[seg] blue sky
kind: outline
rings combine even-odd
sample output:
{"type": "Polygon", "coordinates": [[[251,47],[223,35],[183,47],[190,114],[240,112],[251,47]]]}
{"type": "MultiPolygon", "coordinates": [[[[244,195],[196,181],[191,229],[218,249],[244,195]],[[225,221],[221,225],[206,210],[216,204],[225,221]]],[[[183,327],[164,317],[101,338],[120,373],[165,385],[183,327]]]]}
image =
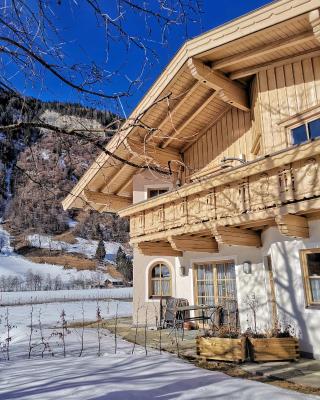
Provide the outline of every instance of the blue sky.
{"type": "MultiPolygon", "coordinates": [[[[81,6],[81,0],[80,5],[76,13],[71,13],[66,1],[61,6],[57,7],[55,20],[57,25],[61,30],[61,34],[66,41],[64,46],[69,62],[75,63],[87,63],[94,60],[99,65],[104,65],[106,71],[113,71],[121,68],[121,74],[104,83],[103,88],[105,92],[112,93],[127,90],[128,80],[133,79],[137,76],[142,58],[139,51],[132,48],[127,58],[124,47],[116,43],[112,44],[108,56],[103,30],[98,26],[94,16],[81,6]]],[[[190,26],[189,37],[195,36],[264,5],[270,2],[265,0],[247,0],[243,1],[235,0],[222,1],[210,0],[202,0],[203,8],[203,13],[201,17],[202,23],[197,23],[190,26]]],[[[16,77],[15,83],[24,94],[40,98],[44,100],[56,100],[82,103],[86,105],[95,106],[101,109],[114,109],[115,105],[105,100],[94,100],[81,96],[68,87],[58,81],[50,75],[46,73],[45,82],[33,84],[27,80],[16,77]]],[[[158,55],[158,59],[153,61],[152,67],[148,70],[142,83],[129,98],[123,98],[121,102],[127,116],[128,115],[184,42],[186,38],[184,29],[180,27],[175,27],[170,30],[168,45],[164,47],[156,44],[152,44],[158,55]]],[[[127,20],[129,29],[134,33],[143,34],[144,32],[140,25],[134,17],[129,15],[127,20]]]]}

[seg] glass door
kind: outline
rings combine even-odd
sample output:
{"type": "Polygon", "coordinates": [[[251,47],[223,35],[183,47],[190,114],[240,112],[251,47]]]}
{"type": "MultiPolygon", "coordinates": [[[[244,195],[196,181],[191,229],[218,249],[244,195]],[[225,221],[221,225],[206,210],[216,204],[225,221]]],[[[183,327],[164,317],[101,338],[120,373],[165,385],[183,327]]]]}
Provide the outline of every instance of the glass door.
{"type": "Polygon", "coordinates": [[[220,262],[200,263],[194,265],[195,287],[194,286],[196,304],[203,305],[213,305],[222,307],[223,311],[223,324],[231,324],[234,326],[238,326],[238,309],[236,283],[235,265],[233,261],[218,261],[220,262]]]}

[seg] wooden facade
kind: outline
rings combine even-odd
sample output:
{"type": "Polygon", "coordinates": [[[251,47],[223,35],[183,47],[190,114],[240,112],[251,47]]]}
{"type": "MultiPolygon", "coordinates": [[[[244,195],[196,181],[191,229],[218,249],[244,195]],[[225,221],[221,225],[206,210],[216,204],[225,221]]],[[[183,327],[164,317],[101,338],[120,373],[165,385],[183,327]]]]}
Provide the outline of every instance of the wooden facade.
{"type": "Polygon", "coordinates": [[[318,106],[320,115],[320,56],[307,59],[260,71],[253,79],[250,86],[252,108],[251,112],[245,112],[233,107],[227,110],[221,118],[211,127],[194,143],[188,146],[183,153],[185,163],[190,167],[185,172],[186,178],[205,167],[219,167],[222,157],[238,157],[243,154],[248,161],[255,159],[258,155],[270,154],[289,147],[291,143],[286,127],[290,125],[290,118],[318,106]]]}

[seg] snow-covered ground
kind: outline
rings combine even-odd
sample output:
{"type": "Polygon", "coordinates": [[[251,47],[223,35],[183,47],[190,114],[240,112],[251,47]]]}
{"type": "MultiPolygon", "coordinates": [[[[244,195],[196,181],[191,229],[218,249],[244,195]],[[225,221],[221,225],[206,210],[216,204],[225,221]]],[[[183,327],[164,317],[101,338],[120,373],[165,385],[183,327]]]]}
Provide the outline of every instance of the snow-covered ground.
{"type": "MultiPolygon", "coordinates": [[[[108,274],[100,271],[94,271],[86,270],[78,271],[75,269],[65,269],[61,266],[49,264],[42,264],[34,263],[21,256],[20,256],[13,252],[13,248],[10,244],[10,235],[0,226],[0,276],[18,276],[24,279],[28,271],[32,271],[34,273],[38,273],[45,277],[49,273],[52,279],[59,276],[64,283],[66,283],[73,279],[90,280],[94,282],[101,282],[107,279],[111,281],[114,279],[108,274]]],[[[85,248],[85,244],[83,243],[83,248],[85,248]]],[[[54,240],[52,243],[56,243],[54,240]]]]}
{"type": "Polygon", "coordinates": [[[44,275],[50,273],[52,277],[59,275],[65,283],[71,278],[82,277],[86,279],[94,278],[98,272],[94,271],[86,270],[78,271],[75,269],[65,269],[61,266],[49,264],[42,264],[34,263],[21,256],[20,256],[13,253],[9,255],[0,254],[0,275],[17,275],[23,278],[29,269],[34,273],[39,273],[44,275]]]}
{"type": "MultiPolygon", "coordinates": [[[[55,240],[50,236],[35,234],[27,236],[27,240],[31,246],[39,248],[69,252],[82,254],[92,259],[95,255],[98,244],[98,241],[94,240],[87,240],[79,237],[75,238],[77,243],[72,244],[62,241],[55,240]]],[[[106,260],[113,261],[121,244],[116,242],[108,242],[104,242],[106,253],[106,260]]]]}
{"type": "Polygon", "coordinates": [[[97,289],[62,290],[40,291],[7,292],[0,292],[0,306],[15,305],[32,304],[78,300],[85,300],[110,299],[131,299],[133,294],[133,290],[130,286],[125,288],[97,289]]]}
{"type": "MultiPolygon", "coordinates": [[[[137,346],[133,349],[133,345],[119,338],[115,341],[114,335],[105,330],[100,331],[101,343],[100,357],[98,354],[98,331],[94,329],[83,329],[83,351],[80,358],[82,331],[82,326],[69,329],[65,337],[66,358],[63,357],[61,314],[64,313],[66,321],[71,322],[86,320],[96,320],[98,306],[102,318],[107,319],[132,314],[132,303],[124,301],[102,300],[103,296],[126,297],[133,292],[131,288],[115,289],[2,293],[2,302],[29,302],[32,295],[32,302],[63,301],[31,305],[0,307],[0,400],[16,399],[45,400],[55,399],[98,400],[149,400],[153,399],[166,400],[180,399],[185,400],[220,399],[233,400],[270,399],[281,400],[316,399],[316,397],[300,394],[257,382],[232,378],[220,372],[203,370],[172,355],[159,353],[155,350],[148,349],[147,355],[144,348],[137,346]],[[9,337],[9,361],[7,360],[6,343],[8,336],[8,326],[10,326],[9,337]],[[30,360],[28,357],[29,340],[32,348],[30,360]],[[69,301],[79,295],[82,301],[69,301]],[[31,313],[33,329],[30,341],[31,313]]],[[[58,266],[33,263],[13,253],[8,234],[0,228],[0,236],[2,252],[0,256],[0,275],[10,275],[15,274],[23,276],[29,270],[42,273],[58,274],[65,280],[76,275],[86,273],[73,270],[66,270],[58,266]]]]}
{"type": "MultiPolygon", "coordinates": [[[[9,321],[16,325],[12,332],[10,361],[1,360],[0,365],[1,370],[0,381],[0,400],[16,399],[49,400],[53,399],[100,400],[171,400],[175,399],[186,400],[224,399],[229,400],[267,400],[271,399],[280,400],[316,399],[317,397],[284,390],[273,386],[247,380],[232,378],[220,372],[203,370],[172,355],[159,353],[155,350],[149,350],[147,356],[143,348],[136,346],[132,355],[133,345],[118,338],[116,348],[113,334],[104,331],[101,340],[101,357],[97,356],[98,350],[97,330],[87,328],[84,333],[84,353],[79,357],[81,345],[81,329],[73,330],[66,337],[66,358],[63,358],[62,344],[59,336],[51,334],[57,331],[59,316],[63,307],[68,321],[82,320],[81,303],[34,305],[34,321],[36,325],[40,309],[45,338],[51,336],[49,342],[54,356],[47,353],[41,358],[41,346],[35,347],[29,360],[28,357],[28,339],[31,307],[9,307],[9,321]]],[[[119,315],[131,314],[131,304],[123,302],[100,302],[101,311],[103,318],[114,317],[117,307],[119,315]]],[[[96,311],[96,303],[83,303],[85,319],[94,319],[96,311]]],[[[35,346],[39,341],[39,328],[32,340],[35,346]]]]}

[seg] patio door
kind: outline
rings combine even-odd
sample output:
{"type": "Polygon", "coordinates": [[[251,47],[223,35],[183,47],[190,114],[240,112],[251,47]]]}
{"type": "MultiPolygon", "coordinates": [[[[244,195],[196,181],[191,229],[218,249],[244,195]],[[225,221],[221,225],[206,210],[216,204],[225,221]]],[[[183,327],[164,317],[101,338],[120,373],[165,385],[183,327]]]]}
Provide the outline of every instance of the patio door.
{"type": "Polygon", "coordinates": [[[235,265],[233,261],[221,261],[217,262],[201,263],[194,265],[194,284],[195,302],[200,305],[202,304],[220,306],[223,308],[223,323],[226,323],[238,326],[238,309],[236,285],[235,265]]]}

